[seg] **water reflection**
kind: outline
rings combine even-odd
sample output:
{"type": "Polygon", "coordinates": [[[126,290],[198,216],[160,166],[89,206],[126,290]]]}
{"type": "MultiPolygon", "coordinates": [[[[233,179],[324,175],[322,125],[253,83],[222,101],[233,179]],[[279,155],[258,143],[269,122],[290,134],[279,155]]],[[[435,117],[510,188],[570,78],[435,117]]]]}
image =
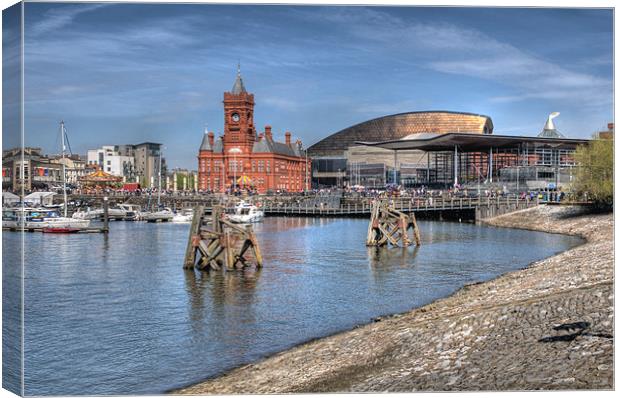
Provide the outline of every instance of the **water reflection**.
{"type": "Polygon", "coordinates": [[[415,260],[420,250],[420,246],[414,245],[407,247],[391,247],[387,246],[379,247],[368,247],[367,250],[370,270],[388,270],[396,266],[400,266],[401,268],[408,267],[415,265],[415,260]]]}
{"type": "MultiPolygon", "coordinates": [[[[577,244],[581,240],[562,236],[450,223],[420,222],[423,244],[406,248],[366,248],[367,221],[361,219],[295,218],[269,218],[255,226],[265,262],[261,270],[203,272],[184,270],[181,265],[187,242],[189,225],[111,222],[109,236],[98,234],[56,235],[48,234],[27,234],[26,239],[25,365],[26,395],[81,395],[156,394],[197,381],[308,340],[350,328],[379,316],[408,310],[449,294],[467,283],[491,278],[577,244]]],[[[3,248],[19,248],[19,234],[4,233],[3,248]]],[[[3,307],[17,319],[16,308],[3,307]]]]}

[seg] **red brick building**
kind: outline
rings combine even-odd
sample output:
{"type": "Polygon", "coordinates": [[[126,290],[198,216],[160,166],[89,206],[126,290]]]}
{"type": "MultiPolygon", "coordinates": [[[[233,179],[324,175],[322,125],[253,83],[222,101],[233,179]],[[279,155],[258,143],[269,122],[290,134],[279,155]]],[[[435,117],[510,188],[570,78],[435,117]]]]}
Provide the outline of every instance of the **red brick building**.
{"type": "Polygon", "coordinates": [[[291,132],[285,132],[285,143],[274,141],[270,125],[265,127],[264,132],[257,135],[253,119],[254,113],[254,95],[246,91],[239,70],[232,91],[224,93],[224,134],[216,140],[213,133],[205,131],[198,155],[198,185],[200,190],[207,190],[222,192],[235,185],[239,186],[253,186],[260,194],[270,190],[282,190],[290,192],[300,192],[310,187],[310,161],[302,147],[301,141],[291,142],[291,132]]]}

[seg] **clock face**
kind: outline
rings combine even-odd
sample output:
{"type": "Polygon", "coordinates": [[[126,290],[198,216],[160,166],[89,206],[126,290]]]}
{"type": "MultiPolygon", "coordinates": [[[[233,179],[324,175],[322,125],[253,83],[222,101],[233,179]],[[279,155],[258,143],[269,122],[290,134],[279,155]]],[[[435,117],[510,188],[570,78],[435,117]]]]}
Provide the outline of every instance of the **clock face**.
{"type": "Polygon", "coordinates": [[[233,113],[231,117],[234,122],[238,122],[240,119],[239,114],[237,113],[233,113]]]}

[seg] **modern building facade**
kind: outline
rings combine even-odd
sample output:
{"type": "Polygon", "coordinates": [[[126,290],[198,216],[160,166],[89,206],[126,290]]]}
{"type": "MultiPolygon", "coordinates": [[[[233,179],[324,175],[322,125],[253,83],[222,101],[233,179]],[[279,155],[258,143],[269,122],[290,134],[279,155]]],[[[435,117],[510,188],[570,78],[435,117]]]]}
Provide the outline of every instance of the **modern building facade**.
{"type": "Polygon", "coordinates": [[[360,185],[376,187],[384,186],[389,183],[395,183],[395,178],[414,184],[421,180],[421,176],[425,175],[428,159],[421,150],[399,151],[397,160],[394,156],[394,152],[383,148],[358,145],[358,141],[373,142],[402,139],[406,137],[422,137],[429,134],[463,133],[467,134],[488,135],[493,133],[493,123],[490,117],[473,113],[442,111],[420,111],[385,116],[360,123],[337,132],[316,143],[308,148],[308,153],[312,160],[312,182],[317,187],[331,186],[360,185]],[[400,178],[398,173],[404,173],[400,178]]]}
{"type": "Polygon", "coordinates": [[[116,150],[117,146],[103,146],[100,148],[92,150],[88,150],[87,155],[88,164],[92,166],[98,166],[98,168],[105,172],[116,176],[123,177],[123,181],[128,181],[131,177],[131,170],[134,166],[134,157],[131,155],[122,155],[116,150]]]}
{"type": "Polygon", "coordinates": [[[105,172],[123,178],[123,182],[135,182],[140,183],[142,187],[146,187],[155,188],[159,187],[160,175],[160,167],[162,172],[162,179],[165,179],[166,169],[166,160],[161,156],[162,144],[149,142],[145,142],[140,144],[111,145],[92,150],[88,150],[87,160],[89,165],[98,167],[105,172]]]}
{"type": "Polygon", "coordinates": [[[291,142],[291,132],[285,132],[285,143],[275,141],[270,126],[265,126],[263,133],[257,134],[254,122],[254,95],[246,91],[239,70],[232,91],[224,93],[224,134],[216,140],[213,132],[205,131],[198,153],[198,190],[220,192],[239,186],[251,187],[260,193],[279,190],[291,192],[303,191],[309,187],[309,171],[310,162],[299,140],[291,142]]]}
{"type": "MultiPolygon", "coordinates": [[[[578,146],[587,144],[588,140],[559,137],[540,137],[493,135],[477,135],[458,133],[432,134],[421,137],[409,136],[403,139],[378,142],[366,142],[362,144],[374,147],[380,147],[393,152],[398,156],[401,150],[423,150],[428,159],[426,173],[421,173],[421,182],[426,185],[448,188],[455,187],[468,187],[474,189],[482,187],[504,188],[510,191],[553,189],[565,187],[572,182],[576,165],[573,155],[578,146]]],[[[395,176],[402,174],[401,170],[395,169],[395,176]]]]}

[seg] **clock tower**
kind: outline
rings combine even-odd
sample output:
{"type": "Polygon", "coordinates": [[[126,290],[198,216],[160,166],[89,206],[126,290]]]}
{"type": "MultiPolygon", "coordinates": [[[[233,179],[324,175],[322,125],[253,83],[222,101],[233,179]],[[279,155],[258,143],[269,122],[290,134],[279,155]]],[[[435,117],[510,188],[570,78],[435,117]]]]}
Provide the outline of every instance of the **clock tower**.
{"type": "Polygon", "coordinates": [[[249,154],[256,140],[256,133],[253,120],[254,108],[254,95],[247,92],[244,86],[239,67],[238,68],[236,80],[231,91],[224,93],[224,139],[223,137],[224,150],[228,151],[233,148],[237,148],[245,154],[249,154]]]}

